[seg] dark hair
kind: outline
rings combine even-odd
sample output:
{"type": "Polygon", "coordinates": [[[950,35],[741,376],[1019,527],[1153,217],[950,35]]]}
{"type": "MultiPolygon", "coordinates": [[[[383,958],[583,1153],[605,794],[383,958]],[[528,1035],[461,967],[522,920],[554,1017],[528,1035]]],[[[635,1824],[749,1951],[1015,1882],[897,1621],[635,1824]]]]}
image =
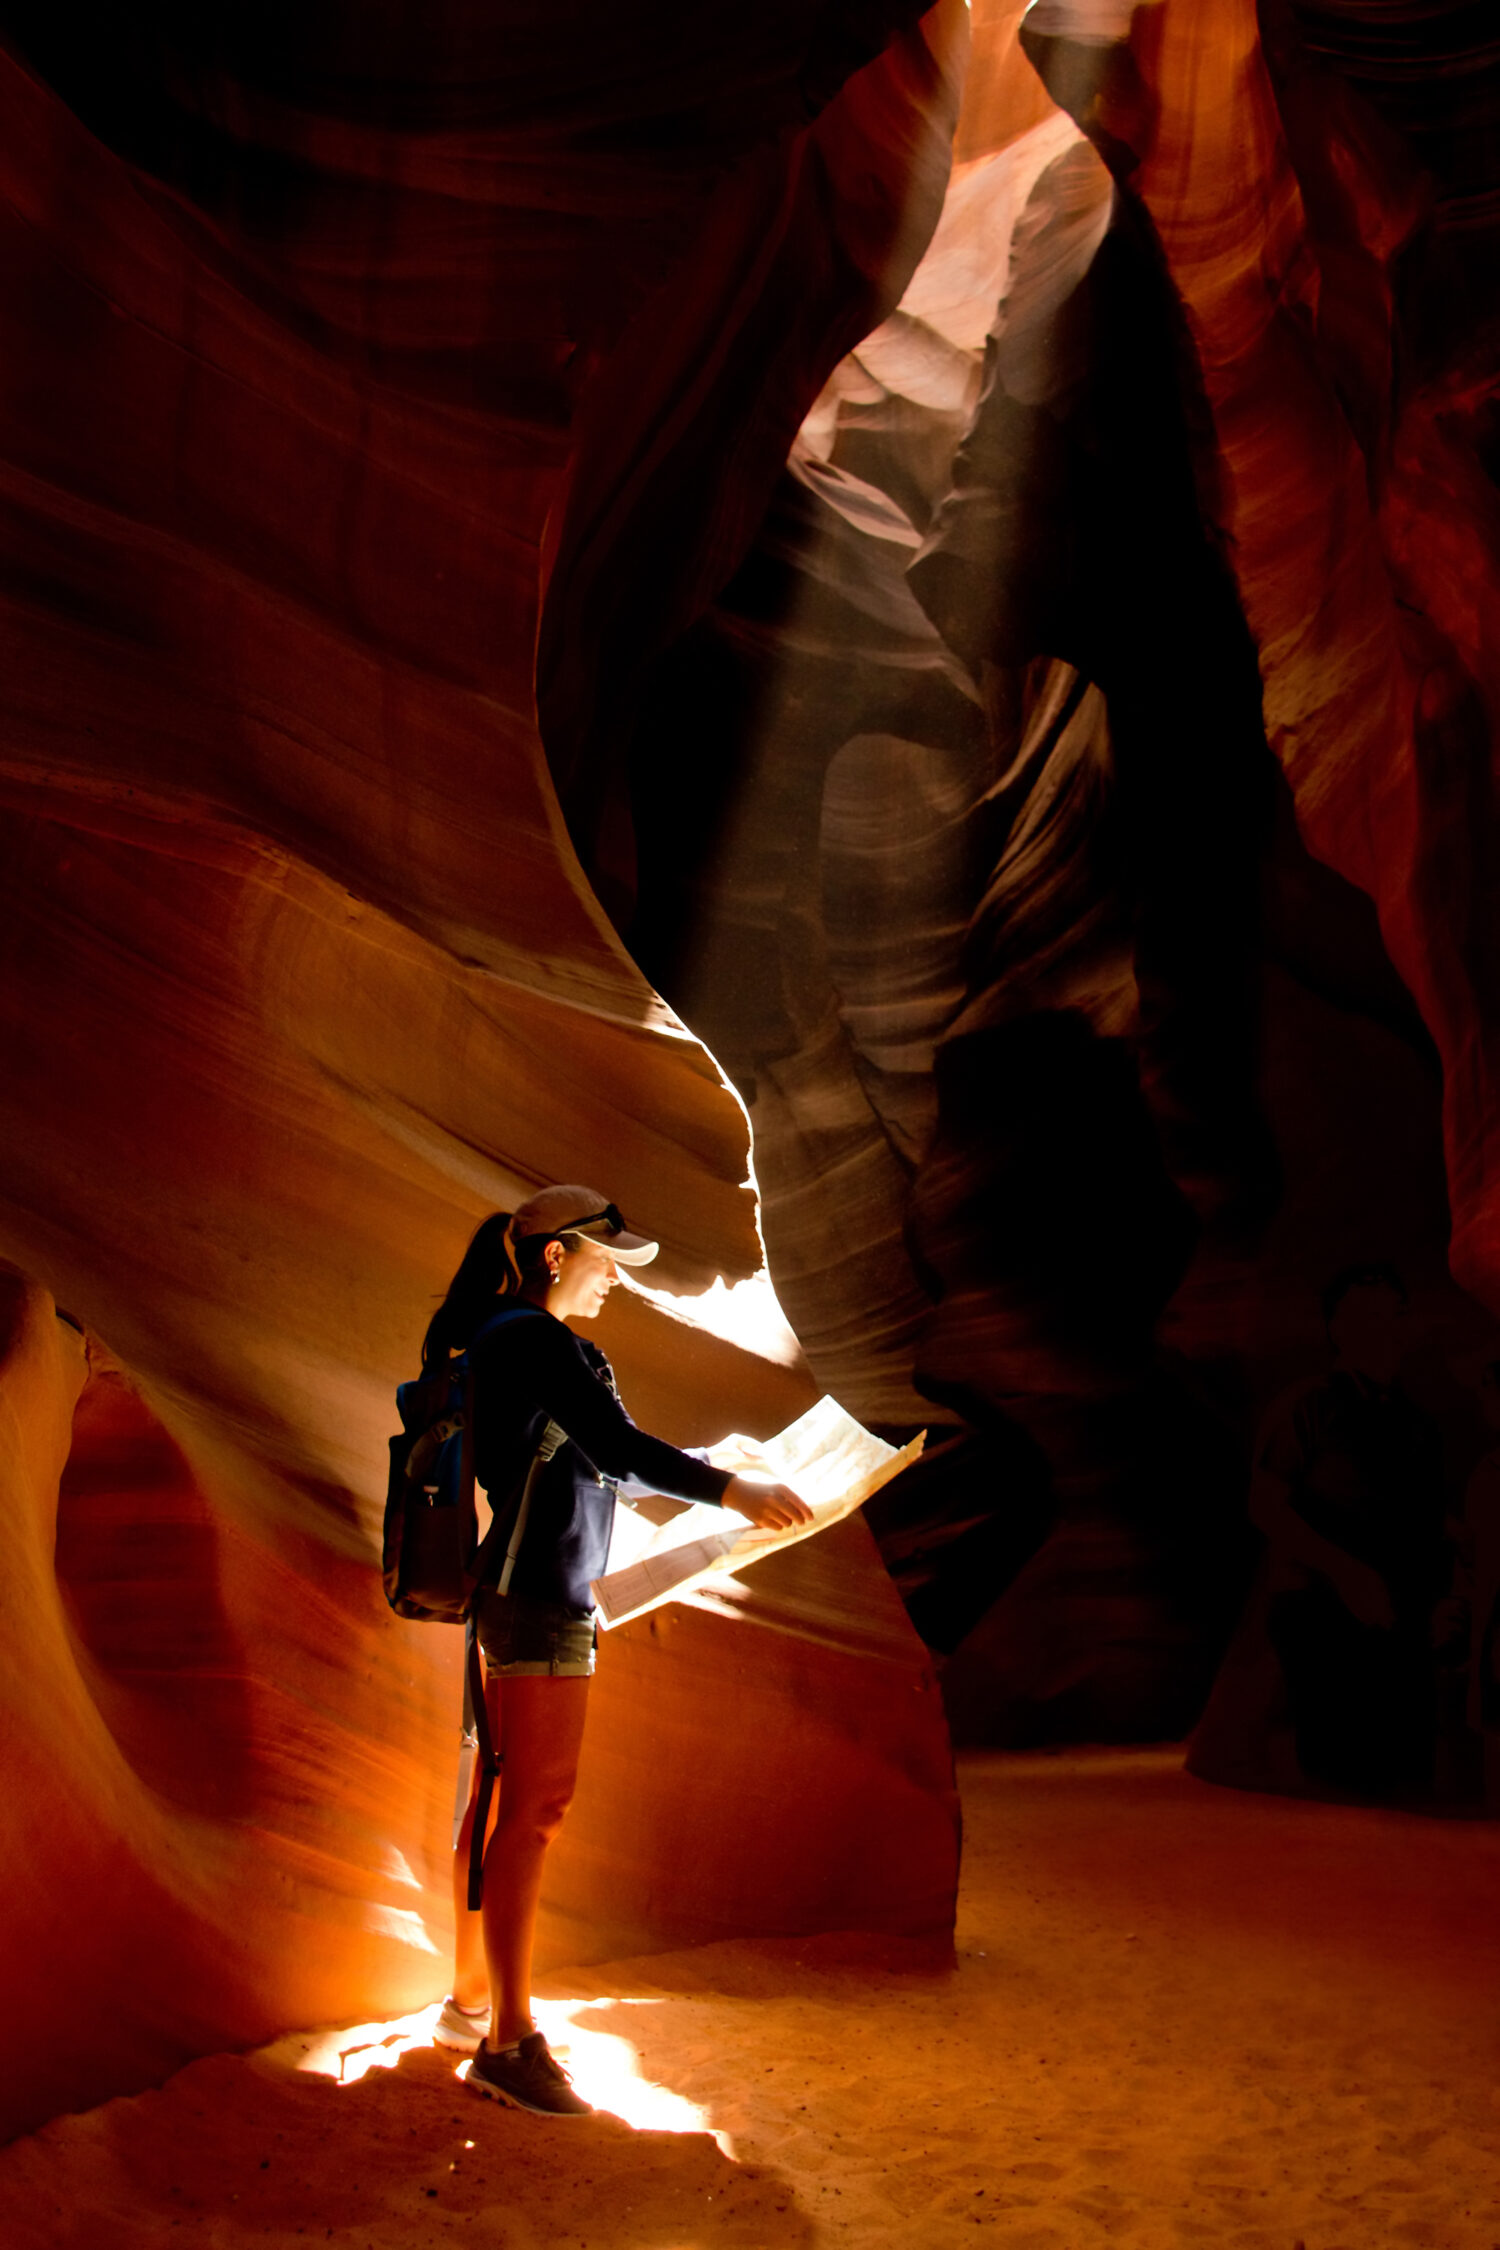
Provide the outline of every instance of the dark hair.
{"type": "Polygon", "coordinates": [[[1410,1302],[1407,1287],[1397,1268],[1390,1262],[1378,1261],[1353,1264],[1341,1268],[1325,1285],[1321,1294],[1321,1305],[1325,1327],[1329,1329],[1342,1302],[1353,1290],[1365,1288],[1383,1288],[1395,1295],[1404,1310],[1410,1302]]]}
{"type": "Polygon", "coordinates": [[[465,1349],[476,1329],[497,1298],[518,1296],[528,1275],[540,1265],[549,1236],[536,1235],[516,1240],[514,1213],[499,1211],[482,1221],[471,1239],[443,1300],[428,1325],[422,1349],[423,1368],[443,1364],[452,1352],[465,1349]]]}

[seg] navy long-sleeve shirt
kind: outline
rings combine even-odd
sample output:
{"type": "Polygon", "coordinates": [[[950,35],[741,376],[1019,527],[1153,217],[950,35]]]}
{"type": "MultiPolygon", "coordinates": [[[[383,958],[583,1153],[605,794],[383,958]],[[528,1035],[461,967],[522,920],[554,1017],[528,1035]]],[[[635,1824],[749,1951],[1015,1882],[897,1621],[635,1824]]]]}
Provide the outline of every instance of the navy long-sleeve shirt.
{"type": "Polygon", "coordinates": [[[720,1504],[732,1476],[638,1429],[620,1403],[605,1355],[541,1307],[519,1306],[479,1333],[469,1352],[474,1374],[474,1453],[476,1478],[488,1493],[498,1528],[491,1582],[497,1575],[529,1467],[549,1419],[567,1433],[567,1440],[540,1471],[510,1586],[514,1594],[562,1605],[583,1617],[592,1613],[591,1582],[605,1570],[617,1489],[720,1504]]]}

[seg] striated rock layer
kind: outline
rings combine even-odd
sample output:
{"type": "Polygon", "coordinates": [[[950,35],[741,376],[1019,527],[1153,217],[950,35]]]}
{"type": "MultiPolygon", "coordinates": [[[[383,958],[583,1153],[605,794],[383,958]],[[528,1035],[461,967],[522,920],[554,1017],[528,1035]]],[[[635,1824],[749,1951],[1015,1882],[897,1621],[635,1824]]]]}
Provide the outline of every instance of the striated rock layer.
{"type": "MultiPolygon", "coordinates": [[[[672,1300],[761,1264],[743,1112],[707,1053],[651,991],[600,910],[560,823],[535,724],[532,676],[546,530],[567,676],[595,695],[606,647],[589,575],[649,420],[679,403],[711,449],[731,424],[747,445],[716,534],[678,493],[647,545],[677,537],[686,579],[713,575],[723,537],[758,516],[787,441],[840,351],[900,293],[942,193],[964,11],[781,8],[638,28],[593,9],[594,43],[547,10],[484,19],[461,0],[438,9],[280,13],[13,9],[0,56],[0,234],[11,339],[0,370],[3,878],[0,1250],[9,1260],[5,1478],[27,1572],[5,1596],[12,1657],[2,2122],[11,2128],[287,2023],[386,2011],[442,1989],[457,1638],[388,1617],[374,1575],[390,1396],[476,1217],[551,1176],[593,1178],[663,1239],[663,1300],[617,1302],[599,1328],[640,1418],[683,1443],[779,1426],[816,1395],[796,1356],[718,1340],[672,1300]],[[665,392],[635,392],[629,355],[670,305],[678,323],[665,392]],[[738,328],[715,299],[725,243],[766,235],[738,328]]],[[[671,1639],[630,1636],[601,1676],[586,1781],[559,1858],[547,1953],[849,1923],[942,1934],[951,1922],[957,1815],[931,1671],[866,1542],[846,1552],[847,1606],[883,1621],[871,1640],[830,1638],[786,1606],[696,1615],[671,1639]],[[765,1852],[771,1803],[784,1811],[785,1857],[765,1852]],[[689,1779],[708,1767],[727,1779],[697,1807],[689,1779]]]]}

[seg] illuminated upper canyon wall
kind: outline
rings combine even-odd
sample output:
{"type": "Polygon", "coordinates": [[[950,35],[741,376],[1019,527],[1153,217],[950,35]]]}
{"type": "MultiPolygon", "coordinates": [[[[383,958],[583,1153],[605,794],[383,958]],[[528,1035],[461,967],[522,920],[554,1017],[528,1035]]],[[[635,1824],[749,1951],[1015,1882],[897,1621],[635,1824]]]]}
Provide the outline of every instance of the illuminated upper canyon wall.
{"type": "MultiPolygon", "coordinates": [[[[626,545],[631,459],[603,462],[577,435],[667,303],[679,316],[667,391],[639,405],[660,420],[712,360],[745,452],[699,495],[753,526],[794,432],[835,361],[899,296],[941,205],[966,28],[963,8],[701,10],[653,29],[601,8],[590,39],[543,10],[447,8],[215,12],[12,9],[0,74],[7,348],[0,361],[4,1032],[5,1496],[26,1566],[8,1586],[4,2124],[14,2127],[288,2023],[390,2011],[443,1988],[457,1637],[390,1619],[374,1571],[391,1395],[475,1217],[546,1177],[591,1177],[663,1238],[659,1282],[685,1293],[760,1265],[744,1115],[709,1057],[644,982],[579,872],[539,747],[531,683],[545,527],[570,487],[626,545]],[[726,307],[724,246],[754,242],[760,263],[726,307]]],[[[800,1568],[740,1604],[625,1629],[600,1677],[579,1799],[556,1856],[543,1944],[551,1961],[751,1930],[855,1925],[942,1935],[951,1918],[958,1838],[946,1734],[927,1659],[859,1525],[812,1574],[800,1568]]],[[[640,1418],[683,1442],[781,1425],[816,1395],[806,1369],[631,1297],[600,1324],[640,1418]]],[[[606,641],[582,551],[573,573],[578,642],[606,641]]]]}
{"type": "MultiPolygon", "coordinates": [[[[1476,1435],[1454,1367],[1500,1301],[1489,1172],[1493,653],[1495,65],[1468,16],[1413,7],[988,4],[974,10],[975,49],[943,218],[898,310],[843,359],[808,418],[746,558],[669,650],[647,637],[609,672],[611,709],[548,674],[574,591],[549,592],[540,632],[540,712],[565,812],[601,894],[649,976],[708,1042],[750,1107],[771,1269],[817,1378],[876,1422],[947,1421],[949,1445],[870,1511],[914,1615],[945,1650],[950,1710],[981,1736],[1168,1733],[1190,1725],[1243,1586],[1246,1455],[1257,1412],[1280,1385],[1322,1364],[1317,1288],[1349,1257],[1394,1256],[1418,1293],[1418,1382],[1462,1451],[1476,1435]]],[[[601,607],[626,594],[629,560],[603,557],[601,607]]],[[[685,511],[661,537],[674,553],[694,536],[685,511]]],[[[559,555],[587,540],[562,516],[559,555]]]]}

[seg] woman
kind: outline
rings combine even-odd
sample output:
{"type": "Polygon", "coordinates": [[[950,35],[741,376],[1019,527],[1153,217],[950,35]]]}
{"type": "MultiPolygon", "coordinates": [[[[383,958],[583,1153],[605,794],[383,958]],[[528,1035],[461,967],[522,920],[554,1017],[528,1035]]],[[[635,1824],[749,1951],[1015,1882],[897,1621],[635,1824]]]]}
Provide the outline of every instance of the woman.
{"type": "Polygon", "coordinates": [[[596,1318],[623,1265],[644,1265],[659,1245],[627,1230],[617,1209],[585,1185],[543,1188],[513,1214],[496,1213],[480,1225],[425,1337],[424,1367],[440,1367],[453,1352],[469,1350],[474,1374],[473,1440],[476,1476],[496,1510],[495,1562],[476,1600],[503,1776],[495,1825],[485,1852],[482,1916],[467,1913],[466,1870],[474,1809],[472,1799],[454,1852],[456,1971],[436,2032],[446,2045],[478,2045],[466,2077],[475,2090],[544,2115],[589,2114],[530,2015],[531,1962],[545,1855],[573,1796],[596,1642],[591,1583],[605,1569],[617,1487],[727,1505],[756,1526],[781,1528],[810,1520],[811,1511],[791,1489],[734,1475],[639,1431],[623,1411],[605,1355],[564,1324],[596,1318]],[[564,1437],[536,1472],[519,1539],[515,1536],[521,1496],[550,1422],[564,1437]],[[494,1585],[506,1553],[513,1554],[506,1593],[494,1585]],[[488,2009],[488,2037],[477,2037],[488,2009]]]}

